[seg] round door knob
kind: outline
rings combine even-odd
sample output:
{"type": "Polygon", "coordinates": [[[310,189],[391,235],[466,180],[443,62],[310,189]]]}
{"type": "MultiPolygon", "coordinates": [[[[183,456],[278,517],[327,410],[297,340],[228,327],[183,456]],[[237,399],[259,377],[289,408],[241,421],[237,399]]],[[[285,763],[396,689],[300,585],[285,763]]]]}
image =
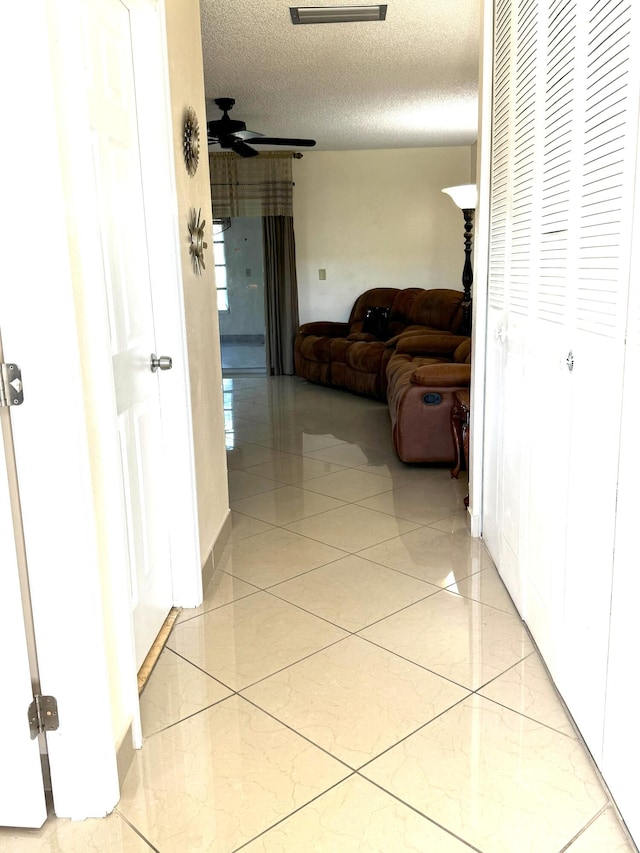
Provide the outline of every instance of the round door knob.
{"type": "Polygon", "coordinates": [[[168,356],[158,356],[152,353],[150,359],[150,367],[151,371],[155,373],[159,369],[163,371],[172,369],[172,358],[168,356]]]}

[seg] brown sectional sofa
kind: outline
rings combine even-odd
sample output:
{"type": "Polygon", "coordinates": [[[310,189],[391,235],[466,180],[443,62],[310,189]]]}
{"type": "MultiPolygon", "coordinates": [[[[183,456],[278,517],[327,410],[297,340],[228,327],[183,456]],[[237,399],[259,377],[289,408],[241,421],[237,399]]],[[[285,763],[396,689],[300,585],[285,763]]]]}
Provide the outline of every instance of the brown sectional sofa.
{"type": "Polygon", "coordinates": [[[365,292],[354,303],[348,322],[344,323],[323,321],[304,324],[300,327],[295,340],[295,363],[297,375],[310,381],[329,385],[380,399],[386,399],[386,369],[393,350],[386,344],[405,332],[440,333],[458,333],[462,322],[462,292],[445,289],[426,290],[421,288],[375,288],[365,292]],[[369,308],[382,308],[390,310],[386,332],[382,339],[363,330],[367,313],[369,308]]]}
{"type": "Polygon", "coordinates": [[[468,388],[470,381],[470,338],[458,335],[462,321],[462,292],[443,289],[426,290],[419,288],[377,288],[365,292],[356,300],[347,323],[322,321],[301,325],[295,340],[296,375],[308,380],[388,401],[395,449],[400,459],[406,462],[452,462],[456,456],[450,421],[455,391],[468,388]],[[365,330],[367,309],[389,309],[386,329],[377,331],[382,338],[365,330]]]}

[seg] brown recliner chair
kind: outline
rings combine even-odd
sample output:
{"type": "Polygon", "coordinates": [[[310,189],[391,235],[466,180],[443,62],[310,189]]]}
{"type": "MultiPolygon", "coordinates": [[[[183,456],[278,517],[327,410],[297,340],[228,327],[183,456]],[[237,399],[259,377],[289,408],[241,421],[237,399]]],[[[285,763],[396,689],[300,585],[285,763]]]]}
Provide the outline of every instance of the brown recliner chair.
{"type": "Polygon", "coordinates": [[[376,288],[364,292],[354,303],[348,322],[314,322],[301,325],[295,340],[295,362],[297,375],[310,381],[333,386],[378,399],[386,399],[386,368],[393,351],[388,342],[397,340],[399,335],[408,331],[430,334],[452,334],[459,330],[462,320],[461,302],[463,295],[460,291],[441,289],[426,290],[421,288],[376,288]],[[387,327],[376,334],[366,331],[367,310],[372,308],[388,309],[387,327]]]}
{"type": "Polygon", "coordinates": [[[397,341],[387,367],[387,395],[392,427],[392,438],[397,455],[404,462],[435,462],[452,463],[456,458],[456,449],[451,428],[451,411],[456,391],[469,389],[471,374],[471,339],[463,336],[431,336],[406,334],[397,341]]]}

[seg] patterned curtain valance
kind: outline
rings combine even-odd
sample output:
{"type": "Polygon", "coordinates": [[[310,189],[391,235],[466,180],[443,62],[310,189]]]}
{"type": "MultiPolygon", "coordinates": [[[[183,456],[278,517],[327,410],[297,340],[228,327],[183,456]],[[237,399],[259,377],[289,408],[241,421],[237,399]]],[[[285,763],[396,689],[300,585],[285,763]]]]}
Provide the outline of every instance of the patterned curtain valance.
{"type": "Polygon", "coordinates": [[[213,219],[247,216],[292,216],[292,153],[262,153],[257,157],[243,158],[232,152],[209,153],[211,185],[213,219]]]}

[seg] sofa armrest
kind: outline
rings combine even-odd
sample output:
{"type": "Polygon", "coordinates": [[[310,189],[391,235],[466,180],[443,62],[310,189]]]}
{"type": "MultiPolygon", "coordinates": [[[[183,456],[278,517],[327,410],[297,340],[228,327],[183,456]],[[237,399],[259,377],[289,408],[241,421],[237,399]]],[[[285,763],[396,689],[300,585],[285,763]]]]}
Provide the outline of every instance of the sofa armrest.
{"type": "Polygon", "coordinates": [[[391,347],[395,347],[399,341],[408,337],[422,335],[430,335],[435,334],[440,336],[450,334],[446,331],[430,330],[425,327],[414,327],[412,328],[406,328],[401,332],[386,341],[386,346],[391,347]]]}
{"type": "Polygon", "coordinates": [[[396,345],[396,349],[397,353],[432,355],[453,355],[458,346],[468,339],[464,336],[460,336],[449,334],[409,334],[405,336],[401,335],[399,340],[396,345]]]}
{"type": "Polygon", "coordinates": [[[436,363],[438,364],[425,365],[416,369],[412,374],[410,380],[412,384],[431,387],[440,387],[469,386],[471,379],[471,366],[467,364],[445,363],[436,363]]]}
{"type": "Polygon", "coordinates": [[[320,321],[303,324],[298,328],[298,333],[309,335],[313,335],[331,337],[345,337],[349,334],[350,328],[349,324],[345,322],[320,321]]]}

